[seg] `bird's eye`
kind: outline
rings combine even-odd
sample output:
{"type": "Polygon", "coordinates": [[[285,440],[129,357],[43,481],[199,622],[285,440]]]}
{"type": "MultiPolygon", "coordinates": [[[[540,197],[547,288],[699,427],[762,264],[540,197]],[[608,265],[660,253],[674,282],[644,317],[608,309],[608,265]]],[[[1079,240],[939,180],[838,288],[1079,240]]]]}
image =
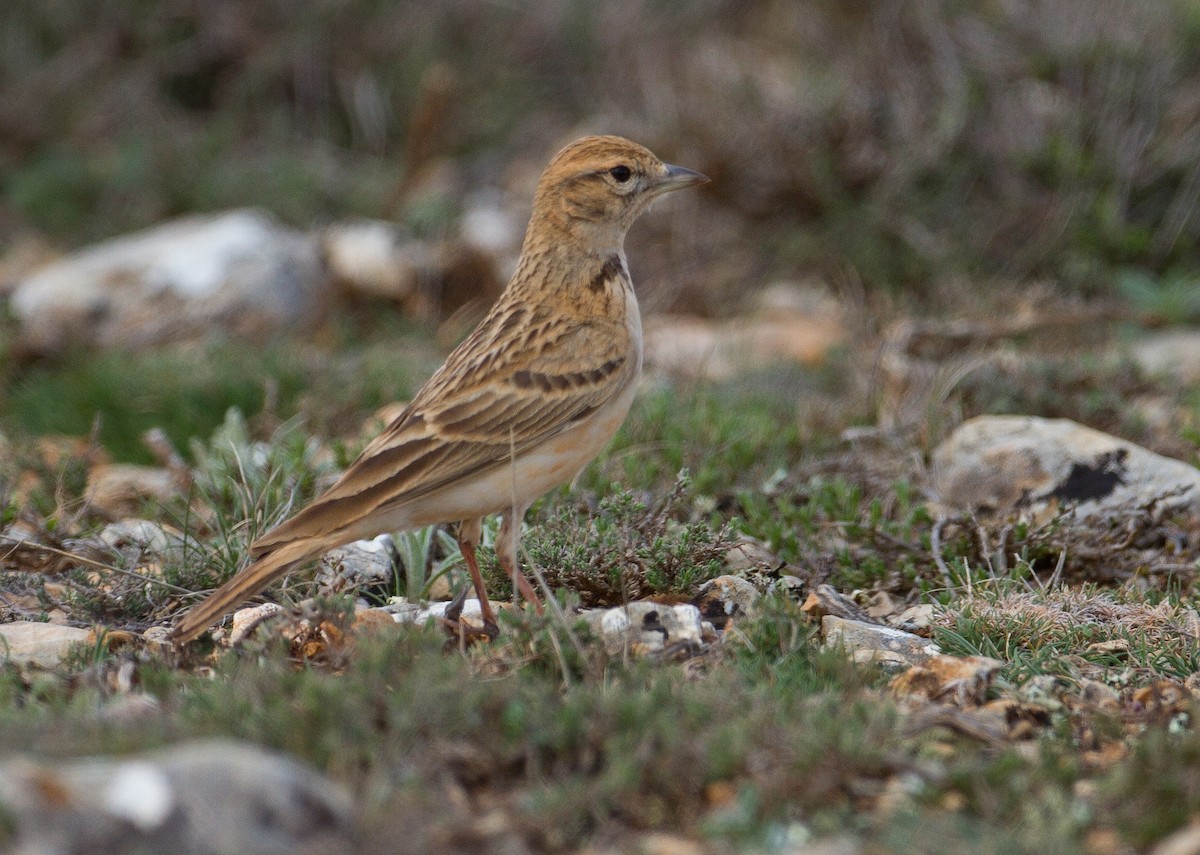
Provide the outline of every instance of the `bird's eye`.
{"type": "Polygon", "coordinates": [[[624,183],[629,180],[632,174],[631,169],[625,165],[619,165],[612,168],[608,173],[619,183],[624,183]]]}

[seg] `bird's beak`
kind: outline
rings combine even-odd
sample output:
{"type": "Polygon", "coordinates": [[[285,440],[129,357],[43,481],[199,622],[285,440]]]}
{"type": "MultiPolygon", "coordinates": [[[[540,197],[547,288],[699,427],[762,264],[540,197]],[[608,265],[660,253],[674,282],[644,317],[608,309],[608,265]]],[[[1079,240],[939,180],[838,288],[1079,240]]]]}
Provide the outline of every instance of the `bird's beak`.
{"type": "Polygon", "coordinates": [[[653,187],[654,196],[668,192],[709,182],[708,177],[696,171],[680,166],[665,163],[665,174],[656,181],[653,187]]]}

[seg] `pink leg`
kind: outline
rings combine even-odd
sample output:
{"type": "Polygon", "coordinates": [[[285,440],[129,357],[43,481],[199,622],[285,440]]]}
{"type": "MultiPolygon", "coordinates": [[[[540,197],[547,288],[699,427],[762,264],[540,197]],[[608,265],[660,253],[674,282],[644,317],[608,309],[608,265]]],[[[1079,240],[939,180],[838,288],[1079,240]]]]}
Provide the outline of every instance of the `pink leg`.
{"type": "Polygon", "coordinates": [[[458,535],[458,543],[469,573],[477,597],[479,601],[483,619],[489,626],[496,626],[496,617],[487,596],[482,576],[477,563],[476,550],[480,537],[481,527],[481,520],[477,518],[470,520],[464,520],[460,525],[458,535]]]}
{"type": "Polygon", "coordinates": [[[501,566],[508,577],[513,580],[515,591],[519,592],[520,596],[533,604],[538,614],[543,614],[543,606],[534,588],[527,578],[519,569],[518,561],[519,527],[524,515],[524,508],[520,514],[504,514],[497,538],[497,556],[501,566]]]}

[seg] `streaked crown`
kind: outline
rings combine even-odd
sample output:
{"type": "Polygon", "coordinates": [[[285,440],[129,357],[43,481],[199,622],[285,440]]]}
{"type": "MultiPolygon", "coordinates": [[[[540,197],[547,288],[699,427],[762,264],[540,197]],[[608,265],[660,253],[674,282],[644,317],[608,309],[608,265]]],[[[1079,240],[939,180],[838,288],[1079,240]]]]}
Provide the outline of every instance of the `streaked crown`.
{"type": "Polygon", "coordinates": [[[619,136],[588,136],[569,144],[556,154],[541,177],[535,194],[531,233],[537,228],[567,231],[589,251],[602,252],[620,248],[627,230],[654,198],[664,193],[706,182],[706,177],[692,170],[664,163],[647,148],[619,136]]]}

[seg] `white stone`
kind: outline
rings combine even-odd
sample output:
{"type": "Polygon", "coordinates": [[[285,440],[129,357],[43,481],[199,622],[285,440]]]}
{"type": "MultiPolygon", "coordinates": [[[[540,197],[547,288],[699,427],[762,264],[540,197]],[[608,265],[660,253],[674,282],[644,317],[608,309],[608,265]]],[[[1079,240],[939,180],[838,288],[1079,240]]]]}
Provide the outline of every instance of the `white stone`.
{"type": "Polygon", "coordinates": [[[939,653],[938,645],[928,639],[891,627],[842,618],[832,615],[822,616],[822,632],[825,646],[845,649],[856,662],[875,662],[881,664],[918,664],[939,653]]]}
{"type": "Polygon", "coordinates": [[[320,237],[321,250],[327,269],[339,283],[355,293],[397,300],[405,299],[416,291],[424,256],[429,252],[415,243],[394,223],[377,220],[360,220],[332,225],[323,230],[320,237]]]}
{"type": "Polygon", "coordinates": [[[104,807],[112,814],[128,820],[139,829],[148,830],[161,825],[171,813],[175,803],[175,798],[169,781],[160,768],[143,761],[130,761],[117,767],[105,790],[104,797],[104,807]]]}
{"type": "Polygon", "coordinates": [[[603,611],[599,621],[599,626],[602,636],[611,637],[625,633],[631,626],[630,616],[624,608],[614,608],[603,611]]]}
{"type": "Polygon", "coordinates": [[[265,603],[259,605],[243,608],[236,611],[232,616],[229,637],[229,644],[235,644],[241,641],[256,627],[265,620],[286,610],[277,603],[265,603]]]}
{"type": "Polygon", "coordinates": [[[93,637],[87,629],[47,623],[19,621],[0,625],[0,660],[6,660],[19,665],[29,665],[51,669],[59,664],[72,645],[87,642],[93,637]]]}
{"type": "MultiPolygon", "coordinates": [[[[422,610],[419,614],[419,620],[425,620],[431,617],[437,617],[441,618],[445,617],[450,604],[449,600],[444,602],[434,603],[422,610]]],[[[479,600],[475,598],[469,598],[464,601],[461,612],[462,615],[483,614],[479,600]]]]}
{"type": "Polygon", "coordinates": [[[15,827],[15,852],[32,853],[113,851],[132,852],[351,852],[357,823],[354,802],[344,788],[301,762],[250,743],[216,739],[175,745],[131,759],[100,757],[61,759],[6,758],[0,765],[0,805],[15,827]]]}
{"type": "Polygon", "coordinates": [[[465,241],[478,249],[493,255],[502,256],[518,251],[522,242],[525,223],[513,213],[514,207],[502,194],[479,193],[469,199],[465,211],[460,219],[460,234],[465,241]]]}
{"type": "Polygon", "coordinates": [[[847,334],[845,324],[839,315],[817,310],[812,313],[784,310],[717,321],[699,317],[679,315],[648,317],[644,324],[646,362],[648,366],[672,374],[721,380],[773,365],[788,363],[814,365],[823,363],[832,350],[846,342],[847,334]]]}
{"type": "Polygon", "coordinates": [[[932,487],[940,503],[955,509],[978,511],[1007,511],[1026,508],[1036,510],[1055,505],[1072,508],[1077,518],[1143,508],[1200,514],[1200,470],[1180,461],[1161,456],[1139,446],[1068,420],[1018,416],[981,416],[963,423],[933,452],[931,468],[932,487]]]}
{"type": "Polygon", "coordinates": [[[889,622],[899,626],[918,629],[926,628],[932,625],[936,610],[934,604],[920,604],[908,608],[896,615],[889,618],[889,622]]]}
{"type": "Polygon", "coordinates": [[[649,601],[638,601],[625,606],[585,612],[582,616],[600,638],[607,652],[614,655],[628,649],[644,654],[661,651],[671,645],[682,643],[702,647],[704,642],[704,623],[699,609],[689,604],[670,605],[649,601]]]}
{"type": "Polygon", "coordinates": [[[375,585],[384,585],[392,580],[395,570],[395,550],[390,535],[382,535],[373,539],[356,541],[334,549],[321,557],[318,570],[317,582],[322,593],[335,593],[375,585]]]}
{"type": "MultiPolygon", "coordinates": [[[[398,598],[388,604],[385,608],[395,622],[405,624],[410,623],[423,624],[432,619],[440,619],[445,618],[450,601],[435,602],[425,606],[415,603],[409,603],[403,598],[398,598]]],[[[479,600],[475,598],[469,598],[464,601],[460,615],[462,617],[481,617],[482,611],[479,600]]]]}
{"type": "Polygon", "coordinates": [[[741,536],[726,552],[724,559],[725,566],[732,573],[775,567],[780,563],[778,558],[766,543],[748,536],[741,536]]]}
{"type": "Polygon", "coordinates": [[[217,325],[228,331],[256,332],[307,318],[321,306],[328,283],[313,238],[283,226],[262,210],[238,210],[219,214],[190,216],[90,247],[37,270],[16,285],[10,299],[11,310],[19,322],[22,343],[45,351],[80,342],[126,346],[151,343],[202,333],[217,325]]]}
{"type": "Polygon", "coordinates": [[[1150,855],[1198,855],[1200,851],[1200,823],[1193,819],[1190,823],[1160,840],[1150,852],[1150,855]]]}
{"type": "Polygon", "coordinates": [[[104,527],[98,535],[99,540],[109,547],[119,550],[129,547],[160,555],[164,554],[170,547],[179,543],[180,539],[177,535],[168,533],[160,523],[143,519],[130,518],[111,523],[104,527]]]}

